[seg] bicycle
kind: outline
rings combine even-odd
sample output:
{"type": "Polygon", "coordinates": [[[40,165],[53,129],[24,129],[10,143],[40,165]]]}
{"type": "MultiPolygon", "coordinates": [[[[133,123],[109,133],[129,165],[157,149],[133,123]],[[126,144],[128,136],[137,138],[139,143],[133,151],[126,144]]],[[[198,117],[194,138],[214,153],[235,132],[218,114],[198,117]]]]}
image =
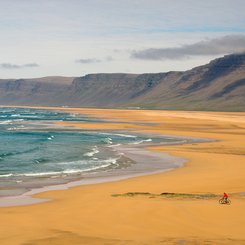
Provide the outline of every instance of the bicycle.
{"type": "Polygon", "coordinates": [[[231,204],[231,200],[227,198],[228,199],[222,198],[219,200],[220,205],[221,204],[225,204],[230,205],[231,204]]]}

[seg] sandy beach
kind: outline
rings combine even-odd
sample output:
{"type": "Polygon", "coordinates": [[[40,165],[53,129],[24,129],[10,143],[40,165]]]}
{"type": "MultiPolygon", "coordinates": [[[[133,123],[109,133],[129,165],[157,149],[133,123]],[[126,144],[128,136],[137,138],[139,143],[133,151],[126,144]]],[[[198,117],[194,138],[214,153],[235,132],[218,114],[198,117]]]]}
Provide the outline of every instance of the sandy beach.
{"type": "Polygon", "coordinates": [[[0,208],[0,218],[1,222],[0,239],[0,244],[58,244],[127,244],[131,245],[160,244],[245,244],[245,218],[244,214],[245,204],[245,144],[244,140],[245,130],[245,113],[227,112],[209,112],[126,110],[59,108],[58,109],[82,114],[94,117],[113,120],[115,122],[87,123],[78,123],[60,122],[64,126],[71,126],[84,129],[129,130],[137,132],[147,132],[162,135],[184,136],[210,139],[212,142],[177,145],[151,146],[148,150],[166,153],[186,159],[187,163],[182,167],[169,172],[148,175],[112,182],[78,186],[65,190],[43,192],[34,196],[38,198],[51,199],[51,201],[27,206],[0,208]],[[217,202],[224,191],[231,195],[232,205],[221,205],[217,202]],[[160,195],[162,193],[172,193],[171,198],[160,195]],[[130,192],[135,194],[129,195],[123,195],[130,192]]]}

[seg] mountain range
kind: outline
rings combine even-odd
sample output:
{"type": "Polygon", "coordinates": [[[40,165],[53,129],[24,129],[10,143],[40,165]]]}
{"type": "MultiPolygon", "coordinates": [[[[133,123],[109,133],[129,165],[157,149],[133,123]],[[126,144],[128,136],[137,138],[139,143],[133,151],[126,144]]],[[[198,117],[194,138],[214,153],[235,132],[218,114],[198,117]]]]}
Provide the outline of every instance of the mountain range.
{"type": "Polygon", "coordinates": [[[194,68],[190,70],[177,72],[176,71],[157,73],[134,74],[118,73],[106,73],[90,74],[80,77],[50,77],[27,79],[0,79],[0,105],[7,105],[55,106],[82,107],[113,108],[133,108],[156,109],[179,110],[232,111],[245,111],[245,53],[240,54],[232,54],[216,59],[205,65],[194,68]]]}

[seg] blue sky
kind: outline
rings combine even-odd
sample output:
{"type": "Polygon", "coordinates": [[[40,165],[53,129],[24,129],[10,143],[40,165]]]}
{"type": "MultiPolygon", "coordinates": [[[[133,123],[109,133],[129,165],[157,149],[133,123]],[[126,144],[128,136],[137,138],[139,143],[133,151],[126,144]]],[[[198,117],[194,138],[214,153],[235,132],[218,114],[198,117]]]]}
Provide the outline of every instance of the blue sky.
{"type": "Polygon", "coordinates": [[[127,72],[134,73],[161,72],[173,70],[185,70],[208,62],[212,59],[229,53],[245,51],[245,1],[239,0],[101,0],[0,0],[0,27],[1,33],[0,44],[0,78],[42,77],[51,75],[80,76],[90,73],[109,72],[127,72]]]}

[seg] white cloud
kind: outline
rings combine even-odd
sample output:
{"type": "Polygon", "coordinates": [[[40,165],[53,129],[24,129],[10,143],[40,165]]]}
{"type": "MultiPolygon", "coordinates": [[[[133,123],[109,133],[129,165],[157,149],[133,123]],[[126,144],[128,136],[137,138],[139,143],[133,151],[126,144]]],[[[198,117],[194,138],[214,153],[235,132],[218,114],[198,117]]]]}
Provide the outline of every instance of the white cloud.
{"type": "MultiPolygon", "coordinates": [[[[173,70],[181,70],[205,63],[218,53],[203,57],[197,55],[188,60],[182,61],[172,59],[169,64],[163,60],[159,62],[155,60],[131,59],[128,54],[129,50],[143,51],[151,48],[156,49],[182,48],[191,44],[201,42],[207,37],[212,39],[229,34],[245,33],[245,17],[244,13],[245,1],[241,0],[207,0],[203,1],[189,0],[125,0],[121,1],[109,0],[44,0],[40,1],[28,0],[0,0],[0,23],[1,35],[0,44],[1,62],[10,60],[12,64],[6,65],[13,68],[1,69],[1,77],[25,77],[53,75],[69,75],[74,76],[92,72],[125,72],[129,69],[133,72],[151,72],[173,70]],[[18,69],[19,64],[28,64],[31,59],[41,65],[36,69],[18,69]],[[88,64],[81,66],[77,63],[88,64]],[[80,62],[73,62],[80,58],[80,62]]],[[[168,55],[173,57],[173,51],[167,50],[172,54],[168,55]]]]}
{"type": "Polygon", "coordinates": [[[76,60],[76,63],[89,64],[96,63],[100,63],[101,61],[101,60],[93,58],[89,58],[85,59],[80,59],[76,60]]]}
{"type": "Polygon", "coordinates": [[[185,58],[189,56],[196,56],[217,55],[245,52],[245,35],[229,35],[222,37],[201,41],[191,44],[183,45],[179,47],[163,48],[151,48],[139,51],[133,51],[131,57],[138,59],[155,60],[174,59],[185,58]]]}
{"type": "Polygon", "coordinates": [[[0,66],[0,68],[7,69],[14,69],[27,68],[31,68],[38,67],[39,65],[35,63],[30,63],[21,65],[8,63],[1,63],[0,66]]]}

